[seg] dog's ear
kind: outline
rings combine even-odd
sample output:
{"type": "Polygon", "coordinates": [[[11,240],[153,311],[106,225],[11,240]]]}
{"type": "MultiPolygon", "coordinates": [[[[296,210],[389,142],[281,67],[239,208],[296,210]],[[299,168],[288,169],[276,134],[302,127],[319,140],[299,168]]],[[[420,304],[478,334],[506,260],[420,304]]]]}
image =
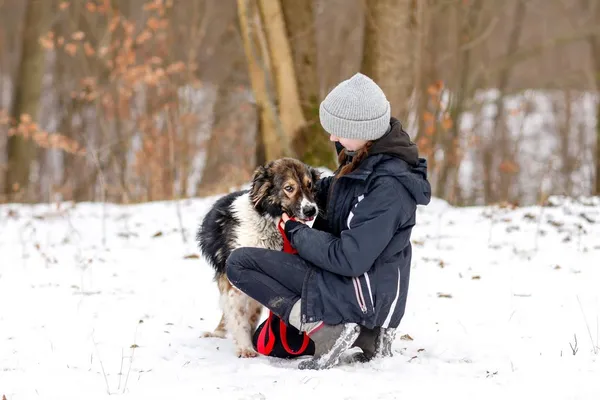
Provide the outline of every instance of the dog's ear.
{"type": "Polygon", "coordinates": [[[267,195],[272,186],[272,180],[270,175],[269,168],[264,166],[259,166],[255,171],[253,175],[252,182],[250,190],[250,198],[254,207],[256,207],[267,195]]]}
{"type": "Polygon", "coordinates": [[[310,171],[313,182],[314,185],[320,178],[321,176],[321,172],[316,169],[312,167],[309,167],[309,171],[310,171]]]}

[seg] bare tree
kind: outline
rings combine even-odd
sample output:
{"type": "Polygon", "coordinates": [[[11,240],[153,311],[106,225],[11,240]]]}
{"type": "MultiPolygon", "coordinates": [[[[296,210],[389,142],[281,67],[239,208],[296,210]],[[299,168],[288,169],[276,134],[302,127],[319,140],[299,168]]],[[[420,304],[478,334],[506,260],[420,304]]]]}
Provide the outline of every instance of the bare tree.
{"type": "MultiPolygon", "coordinates": [[[[595,81],[595,87],[596,93],[600,93],[600,39],[598,34],[591,34],[588,38],[593,71],[594,71],[595,81]]],[[[593,194],[596,195],[600,195],[600,100],[597,100],[596,125],[596,139],[595,162],[595,180],[592,186],[593,194]]],[[[592,0],[582,0],[585,9],[590,13],[592,24],[597,25],[600,21],[600,4],[592,0]]]]}
{"type": "Polygon", "coordinates": [[[303,121],[298,120],[299,115],[297,109],[299,105],[294,73],[290,73],[293,69],[289,44],[285,35],[285,29],[279,0],[266,1],[252,0],[238,0],[238,11],[245,52],[248,63],[249,74],[260,115],[260,129],[258,163],[284,156],[291,156],[293,152],[291,145],[291,140],[294,132],[290,129],[300,129],[303,121]],[[283,93],[296,98],[283,101],[287,106],[278,107],[278,93],[283,93]],[[273,60],[277,60],[282,65],[273,65],[273,60]]]}
{"type": "Polygon", "coordinates": [[[335,168],[337,158],[333,146],[329,143],[328,136],[319,123],[319,111],[320,93],[318,59],[317,38],[315,26],[314,0],[281,0],[283,12],[294,63],[294,68],[298,85],[300,103],[305,121],[305,125],[295,135],[292,144],[299,157],[306,163],[316,166],[324,166],[331,169],[335,168]]]}
{"type": "MultiPolygon", "coordinates": [[[[517,169],[514,155],[511,150],[513,148],[509,130],[504,124],[505,110],[505,97],[511,73],[513,69],[512,66],[508,66],[500,71],[498,78],[498,94],[495,104],[496,112],[493,122],[492,135],[482,149],[487,178],[485,182],[485,188],[486,202],[497,201],[510,201],[511,180],[517,169]],[[498,193],[494,195],[491,187],[495,168],[499,171],[498,193]],[[501,157],[499,162],[491,163],[496,153],[501,157]],[[495,138],[499,138],[497,147],[495,138]]],[[[512,25],[507,43],[506,58],[517,52],[527,10],[526,0],[515,0],[514,11],[510,20],[512,25]]]]}
{"type": "Polygon", "coordinates": [[[461,192],[458,182],[458,173],[461,159],[460,154],[460,122],[468,101],[473,93],[473,88],[469,86],[469,76],[474,46],[467,45],[480,35],[482,31],[483,0],[475,0],[467,4],[463,2],[457,3],[449,7],[455,27],[453,41],[453,48],[455,52],[454,61],[453,76],[450,80],[449,88],[450,94],[450,104],[448,108],[449,124],[441,142],[443,148],[444,158],[441,164],[435,190],[436,196],[455,202],[461,198],[461,192]]]}
{"type": "MultiPolygon", "coordinates": [[[[47,11],[47,2],[40,0],[27,0],[20,60],[15,79],[15,87],[10,115],[16,126],[23,126],[37,120],[44,68],[44,50],[39,44],[38,39],[41,35],[47,11]]],[[[5,191],[9,200],[15,200],[21,198],[17,193],[22,192],[24,197],[20,200],[32,200],[31,196],[27,193],[30,179],[30,168],[35,156],[35,147],[29,136],[34,132],[23,131],[19,132],[19,128],[15,128],[7,143],[7,160],[8,160],[5,191]]]]}
{"type": "Polygon", "coordinates": [[[416,3],[412,0],[379,0],[365,2],[365,30],[363,48],[363,58],[361,70],[377,82],[382,88],[391,103],[392,113],[402,121],[407,121],[409,102],[413,88],[413,73],[412,60],[414,59],[415,43],[414,27],[416,14],[416,3]]]}
{"type": "Polygon", "coordinates": [[[221,44],[230,47],[228,73],[219,86],[216,97],[213,113],[214,118],[211,131],[211,135],[206,148],[206,161],[203,168],[204,172],[198,186],[198,195],[202,196],[225,192],[248,182],[256,165],[256,136],[257,118],[256,107],[250,102],[247,86],[247,68],[239,31],[232,23],[221,44]]]}

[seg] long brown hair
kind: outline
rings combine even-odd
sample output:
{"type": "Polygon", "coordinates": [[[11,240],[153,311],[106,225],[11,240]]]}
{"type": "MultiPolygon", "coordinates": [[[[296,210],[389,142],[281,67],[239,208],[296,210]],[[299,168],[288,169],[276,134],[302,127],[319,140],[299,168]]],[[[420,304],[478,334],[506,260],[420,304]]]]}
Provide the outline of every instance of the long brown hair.
{"type": "Polygon", "coordinates": [[[370,149],[373,144],[373,141],[368,141],[364,146],[357,150],[352,159],[351,162],[347,163],[348,156],[345,148],[339,153],[338,158],[339,165],[342,166],[337,173],[336,176],[338,178],[354,171],[367,156],[370,149]]]}

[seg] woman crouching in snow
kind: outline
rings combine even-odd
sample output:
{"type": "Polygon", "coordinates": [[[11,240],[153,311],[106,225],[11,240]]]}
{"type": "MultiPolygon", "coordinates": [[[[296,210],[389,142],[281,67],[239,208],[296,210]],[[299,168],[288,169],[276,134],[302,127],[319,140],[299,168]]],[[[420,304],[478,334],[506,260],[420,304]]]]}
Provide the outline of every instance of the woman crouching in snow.
{"type": "Polygon", "coordinates": [[[337,364],[342,353],[355,345],[363,350],[363,359],[367,361],[376,356],[390,355],[394,333],[404,315],[409,284],[412,251],[410,239],[418,204],[425,205],[430,201],[431,189],[427,177],[426,161],[418,157],[418,150],[398,120],[390,116],[390,105],[384,93],[374,81],[362,74],[356,74],[333,89],[320,105],[320,121],[339,151],[340,166],[333,176],[320,179],[316,188],[319,208],[325,213],[315,221],[315,230],[282,214],[285,234],[298,254],[248,247],[235,250],[227,260],[227,276],[233,285],[268,308],[285,322],[306,333],[315,343],[314,357],[299,364],[300,369],[325,369],[337,364]]]}

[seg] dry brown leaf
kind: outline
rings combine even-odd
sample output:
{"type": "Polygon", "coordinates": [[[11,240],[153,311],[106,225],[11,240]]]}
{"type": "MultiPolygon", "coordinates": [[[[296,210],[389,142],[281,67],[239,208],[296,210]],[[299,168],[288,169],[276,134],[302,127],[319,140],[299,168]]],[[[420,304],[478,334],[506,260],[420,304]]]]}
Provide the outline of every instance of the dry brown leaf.
{"type": "Polygon", "coordinates": [[[82,31],[77,31],[72,34],[71,37],[74,40],[81,40],[85,38],[85,33],[82,31]]]}
{"type": "Polygon", "coordinates": [[[65,46],[65,52],[67,52],[70,56],[74,56],[75,55],[77,51],[77,47],[75,44],[71,43],[70,43],[66,45],[65,46]]]}
{"type": "Polygon", "coordinates": [[[449,115],[446,115],[442,121],[442,127],[446,130],[448,130],[452,128],[453,126],[453,122],[449,115]]]}
{"type": "Polygon", "coordinates": [[[91,44],[89,42],[85,42],[84,45],[84,49],[85,53],[87,56],[91,56],[95,54],[95,51],[91,44]]]}

